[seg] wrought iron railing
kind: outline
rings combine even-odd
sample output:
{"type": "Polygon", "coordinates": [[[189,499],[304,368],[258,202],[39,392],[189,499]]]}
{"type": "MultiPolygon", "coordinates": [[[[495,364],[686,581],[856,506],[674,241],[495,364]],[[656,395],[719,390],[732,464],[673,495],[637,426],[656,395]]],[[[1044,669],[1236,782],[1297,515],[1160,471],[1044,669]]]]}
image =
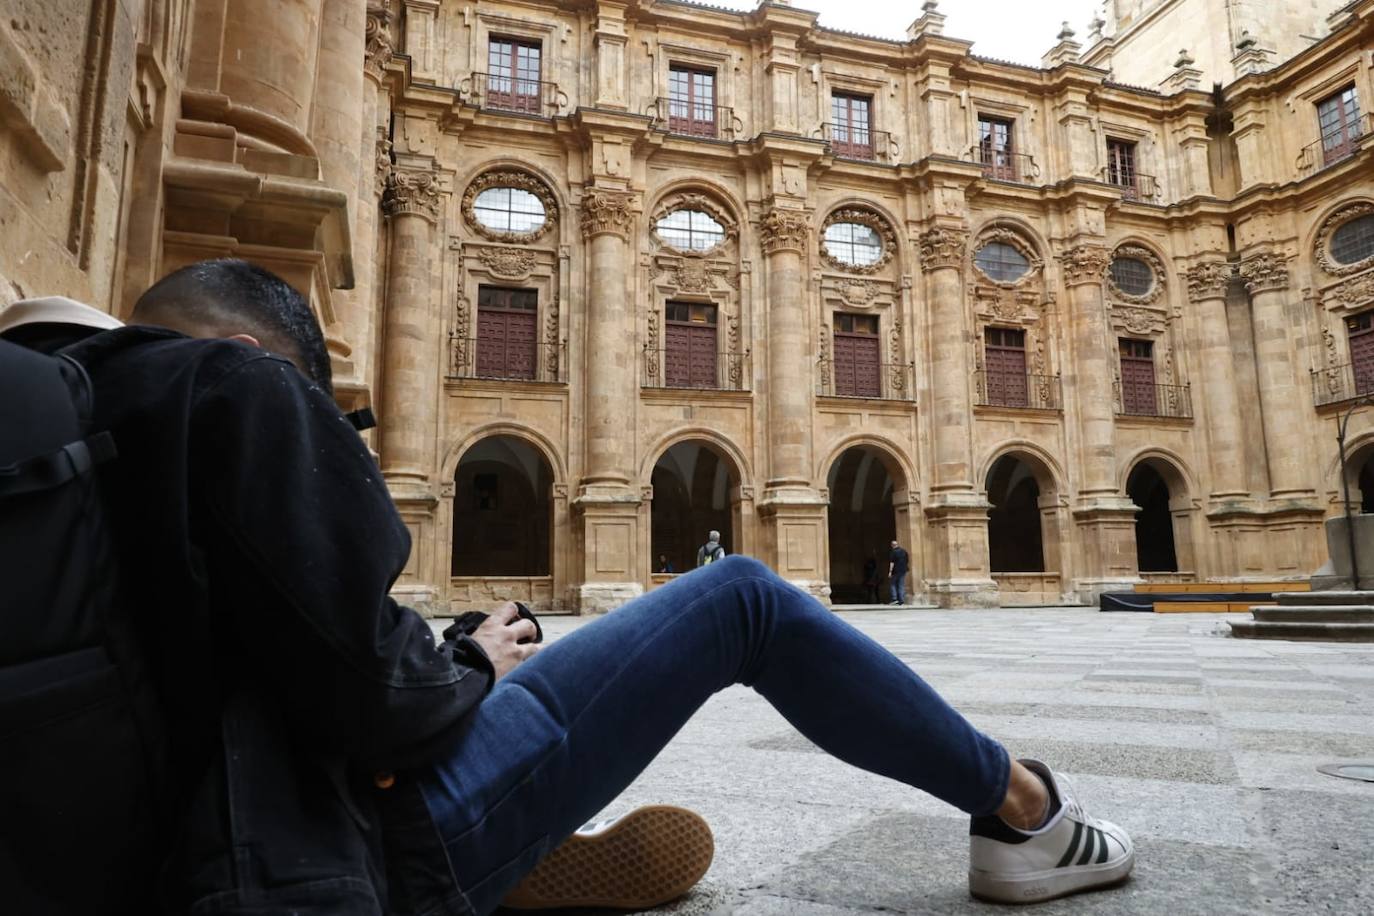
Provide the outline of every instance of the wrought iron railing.
{"type": "Polygon", "coordinates": [[[1353,156],[1371,143],[1374,138],[1374,113],[1366,113],[1352,127],[1337,135],[1323,137],[1303,147],[1298,156],[1296,165],[1299,172],[1304,174],[1325,169],[1353,156]]]}
{"type": "Polygon", "coordinates": [[[980,369],[974,372],[976,405],[1017,409],[1057,410],[1061,408],[1061,376],[1039,374],[1007,375],[980,369]]]}
{"type": "Polygon", "coordinates": [[[895,163],[899,160],[900,150],[898,143],[889,132],[842,123],[826,123],[816,132],[830,147],[836,157],[856,160],[895,163]]]}
{"type": "Polygon", "coordinates": [[[836,372],[834,362],[828,357],[823,357],[818,364],[816,395],[828,397],[874,399],[912,402],[916,401],[914,363],[882,363],[875,366],[857,367],[853,374],[843,370],[836,372]]]}
{"type": "Polygon", "coordinates": [[[970,161],[982,165],[985,177],[1005,181],[1027,184],[1033,183],[1041,177],[1041,170],[1030,155],[994,149],[978,143],[970,149],[970,161]]]}
{"type": "Polygon", "coordinates": [[[1103,181],[1120,189],[1124,200],[1153,202],[1160,196],[1159,184],[1155,176],[1139,173],[1134,173],[1129,175],[1113,174],[1111,167],[1104,167],[1101,173],[1103,181]]]}
{"type": "Polygon", "coordinates": [[[567,384],[567,341],[556,342],[526,343],[494,341],[450,335],[449,341],[449,359],[447,377],[451,379],[481,379],[515,381],[529,381],[554,384],[567,384]]]}
{"type": "Polygon", "coordinates": [[[1311,371],[1314,405],[1318,407],[1350,401],[1365,395],[1374,394],[1374,367],[1362,365],[1346,364],[1311,371]]]}
{"type": "Polygon", "coordinates": [[[1193,415],[1190,385],[1130,385],[1130,397],[1125,396],[1121,382],[1117,380],[1114,384],[1117,414],[1123,416],[1191,419],[1193,415]]]}
{"type": "Polygon", "coordinates": [[[716,353],[714,368],[709,367],[704,371],[699,367],[688,367],[681,370],[674,369],[670,364],[671,358],[679,353],[665,349],[644,347],[642,362],[642,387],[650,389],[670,389],[748,391],[751,387],[750,362],[750,353],[716,353]]]}
{"type": "Polygon", "coordinates": [[[466,103],[483,109],[546,117],[556,116],[569,105],[568,96],[555,83],[518,77],[485,73],[474,73],[459,84],[459,95],[466,103]]]}
{"type": "Polygon", "coordinates": [[[674,134],[709,139],[732,140],[743,133],[743,124],[730,107],[711,105],[668,98],[659,98],[652,103],[648,112],[654,119],[654,126],[674,134]]]}

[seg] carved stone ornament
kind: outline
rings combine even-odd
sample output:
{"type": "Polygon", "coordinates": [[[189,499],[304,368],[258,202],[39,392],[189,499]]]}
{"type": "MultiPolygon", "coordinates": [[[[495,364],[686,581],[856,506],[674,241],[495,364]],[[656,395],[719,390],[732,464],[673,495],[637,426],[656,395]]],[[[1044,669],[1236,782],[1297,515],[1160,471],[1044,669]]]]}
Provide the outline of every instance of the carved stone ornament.
{"type": "Polygon", "coordinates": [[[1244,278],[1247,288],[1251,294],[1268,291],[1281,291],[1289,288],[1290,276],[1287,267],[1288,256],[1280,253],[1263,253],[1242,261],[1239,268],[1240,275],[1244,278]]]}
{"type": "Polygon", "coordinates": [[[1188,285],[1189,299],[1193,301],[1224,297],[1228,286],[1234,275],[1234,267],[1226,261],[1203,261],[1188,267],[1184,275],[1188,285]]]}
{"type": "Polygon", "coordinates": [[[392,169],[387,178],[382,210],[389,216],[412,215],[420,216],[433,223],[437,223],[441,205],[439,178],[433,172],[392,169]]]}
{"type": "Polygon", "coordinates": [[[718,206],[706,195],[698,193],[674,194],[658,207],[650,220],[650,235],[659,245],[685,257],[704,258],[720,254],[723,248],[738,238],[739,230],[738,223],[722,208],[718,206]],[[660,221],[671,214],[683,210],[698,211],[706,214],[723,228],[724,236],[720,242],[710,249],[698,251],[680,249],[666,242],[658,236],[657,228],[660,221]]]}
{"type": "Polygon", "coordinates": [[[472,181],[465,191],[460,205],[464,221],[477,235],[492,241],[511,243],[528,243],[536,241],[550,232],[557,222],[559,213],[557,201],[552,192],[540,179],[526,172],[513,169],[500,169],[483,173],[472,181]],[[545,219],[541,226],[531,232],[503,232],[490,229],[481,223],[475,212],[475,201],[482,192],[494,188],[513,188],[533,194],[544,208],[545,219]]]}
{"type": "Polygon", "coordinates": [[[870,280],[859,280],[855,279],[842,281],[835,286],[839,294],[846,304],[858,307],[865,307],[872,303],[878,292],[877,284],[870,280]]]}
{"type": "Polygon", "coordinates": [[[800,211],[774,209],[765,214],[760,221],[759,228],[760,237],[764,251],[769,254],[790,250],[805,252],[808,243],[810,227],[806,214],[800,211]]]}
{"type": "Polygon", "coordinates": [[[1012,281],[1001,281],[988,276],[974,264],[979,281],[993,284],[1005,290],[1015,289],[1038,282],[1043,271],[1044,261],[1020,233],[1005,226],[993,226],[980,232],[972,245],[974,256],[984,246],[990,243],[1002,243],[1014,248],[1027,260],[1029,267],[1022,276],[1012,281]]]}
{"type": "Polygon", "coordinates": [[[1116,324],[1132,334],[1146,336],[1154,334],[1162,330],[1164,321],[1163,316],[1148,309],[1128,306],[1119,306],[1112,309],[1112,314],[1116,324]]]}
{"type": "Polygon", "coordinates": [[[871,274],[880,271],[892,261],[896,248],[896,235],[885,219],[873,211],[855,208],[847,208],[832,212],[824,222],[820,250],[820,256],[823,263],[834,269],[848,273],[863,274],[871,274]],[[878,260],[871,264],[865,265],[849,264],[831,256],[827,250],[824,240],[824,231],[834,224],[853,223],[865,226],[875,231],[879,237],[882,250],[878,260]]]}
{"type": "Polygon", "coordinates": [[[1344,224],[1354,219],[1374,213],[1374,204],[1366,202],[1358,202],[1342,208],[1327,218],[1319,229],[1315,249],[1315,256],[1321,268],[1327,273],[1334,276],[1345,276],[1365,270],[1374,265],[1374,255],[1350,264],[1341,264],[1332,258],[1330,252],[1331,235],[1344,224]]]}
{"type": "Polygon", "coordinates": [[[379,197],[385,193],[393,166],[391,159],[392,142],[384,137],[378,136],[375,147],[375,192],[379,197]]]}
{"type": "Polygon", "coordinates": [[[633,205],[634,197],[629,193],[614,191],[595,190],[585,193],[581,203],[581,230],[588,239],[603,234],[614,234],[628,238],[634,219],[633,205]]]}
{"type": "Polygon", "coordinates": [[[1110,255],[1107,249],[1102,246],[1088,244],[1075,246],[1063,252],[1058,256],[1061,263],[1066,285],[1083,285],[1103,282],[1104,273],[1110,261],[1110,255]]]}
{"type": "Polygon", "coordinates": [[[922,233],[918,240],[919,253],[922,269],[928,271],[943,268],[961,268],[966,250],[968,235],[966,230],[937,227],[922,233]]]}
{"type": "Polygon", "coordinates": [[[1163,264],[1153,251],[1142,246],[1126,244],[1115,249],[1111,258],[1130,258],[1144,262],[1149,268],[1152,274],[1151,288],[1145,293],[1140,295],[1132,294],[1118,287],[1109,269],[1106,275],[1107,285],[1113,297],[1129,303],[1141,305],[1150,305],[1157,301],[1164,293],[1166,286],[1166,274],[1163,264]]]}
{"type": "Polygon", "coordinates": [[[384,70],[393,53],[393,46],[390,29],[392,17],[391,0],[369,0],[366,13],[364,73],[380,84],[384,70]]]}
{"type": "Polygon", "coordinates": [[[532,251],[512,248],[482,248],[477,250],[477,258],[493,275],[510,279],[520,279],[529,275],[536,265],[536,257],[532,251]]]}
{"type": "Polygon", "coordinates": [[[1374,274],[1352,279],[1338,286],[1331,293],[1331,299],[1340,304],[1344,308],[1351,309],[1369,305],[1374,298],[1374,274]]]}

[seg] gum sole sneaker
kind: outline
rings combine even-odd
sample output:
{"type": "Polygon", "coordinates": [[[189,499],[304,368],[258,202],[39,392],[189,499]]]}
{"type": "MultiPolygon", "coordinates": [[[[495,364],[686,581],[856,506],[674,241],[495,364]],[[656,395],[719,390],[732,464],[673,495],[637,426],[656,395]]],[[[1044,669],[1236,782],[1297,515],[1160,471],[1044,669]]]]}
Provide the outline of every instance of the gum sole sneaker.
{"type": "Polygon", "coordinates": [[[996,816],[974,818],[971,822],[969,888],[974,898],[1001,903],[1033,903],[1122,883],[1131,872],[1134,862],[1133,844],[1125,831],[1112,823],[1085,815],[1068,782],[1037,760],[1020,761],[1043,779],[1049,788],[1055,812],[1041,828],[1027,832],[1012,828],[996,816]]]}
{"type": "Polygon", "coordinates": [[[633,910],[653,908],[682,896],[702,878],[713,860],[714,840],[708,823],[696,813],[670,805],[639,808],[617,819],[582,828],[552,852],[501,902],[503,906],[515,909],[542,909],[568,907],[598,907],[633,910]]]}

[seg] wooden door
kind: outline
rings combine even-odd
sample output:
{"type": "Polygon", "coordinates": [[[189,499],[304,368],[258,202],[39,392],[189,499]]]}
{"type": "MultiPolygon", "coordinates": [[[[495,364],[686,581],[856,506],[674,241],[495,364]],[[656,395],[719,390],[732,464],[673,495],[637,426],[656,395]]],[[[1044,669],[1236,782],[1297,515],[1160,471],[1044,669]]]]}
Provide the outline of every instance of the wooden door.
{"type": "Polygon", "coordinates": [[[877,398],[881,396],[881,362],[879,338],[871,335],[836,331],[834,341],[834,375],[835,393],[841,396],[877,398]]]}
{"type": "Polygon", "coordinates": [[[1027,367],[1023,331],[989,327],[985,332],[985,367],[988,404],[997,406],[1024,407],[1029,406],[1027,367]]]}
{"type": "Polygon", "coordinates": [[[1140,416],[1154,416],[1159,415],[1151,341],[1123,339],[1120,343],[1121,391],[1123,413],[1140,416]]]}
{"type": "Polygon", "coordinates": [[[669,322],[666,329],[666,345],[664,360],[665,381],[668,387],[709,389],[718,388],[716,340],[715,326],[669,322]]]}

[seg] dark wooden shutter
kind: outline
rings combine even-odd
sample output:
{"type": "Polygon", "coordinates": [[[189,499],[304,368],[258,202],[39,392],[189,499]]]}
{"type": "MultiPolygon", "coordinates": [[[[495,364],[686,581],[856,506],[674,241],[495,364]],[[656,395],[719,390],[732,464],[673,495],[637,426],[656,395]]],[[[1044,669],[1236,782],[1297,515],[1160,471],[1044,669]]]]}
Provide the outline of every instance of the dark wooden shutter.
{"type": "Polygon", "coordinates": [[[985,331],[985,363],[988,403],[992,405],[1014,407],[1029,407],[1029,399],[1026,356],[1024,346],[1024,332],[1007,329],[990,328],[985,331]]]}
{"type": "Polygon", "coordinates": [[[485,378],[536,379],[538,366],[538,328],[537,293],[532,290],[480,287],[479,294],[477,352],[477,376],[485,378]]]}
{"type": "Polygon", "coordinates": [[[1125,199],[1137,199],[1139,195],[1135,157],[1135,144],[1126,141],[1108,140],[1108,182],[1125,189],[1125,199]]]}
{"type": "Polygon", "coordinates": [[[877,336],[835,331],[833,352],[835,392],[839,396],[862,397],[881,397],[881,371],[880,340],[877,336]]]}
{"type": "Polygon", "coordinates": [[[1374,314],[1369,312],[1347,319],[1350,351],[1355,389],[1353,394],[1358,395],[1374,392],[1374,314]]]}
{"type": "Polygon", "coordinates": [[[1122,406],[1124,414],[1144,416],[1158,416],[1157,391],[1155,381],[1155,372],[1151,345],[1149,341],[1121,340],[1121,370],[1122,406]]]}
{"type": "Polygon", "coordinates": [[[718,388],[716,341],[716,327],[708,325],[669,322],[666,329],[664,363],[666,384],[670,387],[695,388],[718,388]]]}

